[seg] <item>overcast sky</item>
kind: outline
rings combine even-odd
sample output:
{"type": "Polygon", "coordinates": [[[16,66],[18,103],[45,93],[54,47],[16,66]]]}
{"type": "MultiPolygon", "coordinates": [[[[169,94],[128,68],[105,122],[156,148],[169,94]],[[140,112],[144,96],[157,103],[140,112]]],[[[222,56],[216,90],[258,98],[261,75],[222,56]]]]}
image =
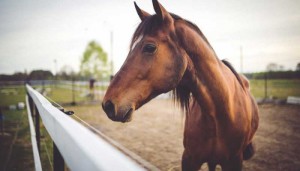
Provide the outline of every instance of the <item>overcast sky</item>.
{"type": "MultiPolygon", "coordinates": [[[[81,1],[70,0],[66,1],[47,1],[24,0],[20,1],[8,0],[0,0],[0,73],[10,74],[16,72],[29,72],[34,69],[43,69],[55,72],[55,59],[57,63],[57,70],[66,65],[72,67],[75,71],[79,70],[80,59],[89,41],[95,40],[101,44],[110,56],[111,49],[110,42],[110,32],[113,32],[113,58],[115,65],[115,73],[120,67],[128,54],[130,40],[133,33],[140,21],[134,8],[133,1],[129,0],[109,0],[81,1]]],[[[240,46],[242,48],[244,72],[264,71],[267,64],[272,62],[283,65],[285,69],[295,69],[296,64],[300,62],[300,0],[294,0],[220,0],[160,0],[161,4],[169,11],[193,22],[202,30],[221,59],[226,59],[233,63],[236,69],[240,72],[240,46]]],[[[151,0],[135,0],[139,6],[150,13],[154,13],[151,0]]]]}

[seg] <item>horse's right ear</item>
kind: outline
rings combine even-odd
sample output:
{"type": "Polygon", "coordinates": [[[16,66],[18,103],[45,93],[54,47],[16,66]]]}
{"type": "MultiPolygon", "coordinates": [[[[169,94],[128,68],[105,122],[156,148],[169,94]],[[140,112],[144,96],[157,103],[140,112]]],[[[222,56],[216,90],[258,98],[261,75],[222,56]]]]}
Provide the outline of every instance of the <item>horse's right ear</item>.
{"type": "Polygon", "coordinates": [[[134,2],[135,8],[139,16],[142,21],[147,17],[151,15],[150,14],[142,10],[137,6],[136,2],[134,2]]]}
{"type": "Polygon", "coordinates": [[[153,6],[155,11],[157,15],[161,20],[162,21],[172,22],[172,20],[173,20],[171,16],[168,12],[158,1],[159,0],[152,0],[153,6]]]}

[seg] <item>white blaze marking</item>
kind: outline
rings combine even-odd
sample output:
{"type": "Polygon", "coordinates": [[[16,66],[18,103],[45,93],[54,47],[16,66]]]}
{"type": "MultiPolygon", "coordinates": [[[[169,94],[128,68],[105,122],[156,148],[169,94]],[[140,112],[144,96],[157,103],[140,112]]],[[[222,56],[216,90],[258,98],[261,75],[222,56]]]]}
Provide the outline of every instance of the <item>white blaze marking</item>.
{"type": "Polygon", "coordinates": [[[138,43],[142,40],[143,36],[144,35],[140,35],[134,42],[131,48],[131,52],[133,50],[138,43]]]}

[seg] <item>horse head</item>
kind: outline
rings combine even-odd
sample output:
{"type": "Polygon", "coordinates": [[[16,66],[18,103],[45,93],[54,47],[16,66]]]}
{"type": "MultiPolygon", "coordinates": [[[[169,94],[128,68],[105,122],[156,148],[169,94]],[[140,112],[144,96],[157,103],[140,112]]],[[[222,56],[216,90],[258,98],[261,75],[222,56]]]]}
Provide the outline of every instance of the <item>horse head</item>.
{"type": "Polygon", "coordinates": [[[111,82],[103,100],[102,106],[108,117],[114,121],[127,122],[131,120],[133,111],[137,109],[158,95],[174,89],[180,82],[186,70],[188,61],[185,51],[178,45],[173,17],[165,9],[157,0],[153,0],[153,6],[156,13],[157,14],[151,15],[141,9],[134,3],[138,15],[141,21],[133,36],[129,53],[124,63],[111,82]]]}

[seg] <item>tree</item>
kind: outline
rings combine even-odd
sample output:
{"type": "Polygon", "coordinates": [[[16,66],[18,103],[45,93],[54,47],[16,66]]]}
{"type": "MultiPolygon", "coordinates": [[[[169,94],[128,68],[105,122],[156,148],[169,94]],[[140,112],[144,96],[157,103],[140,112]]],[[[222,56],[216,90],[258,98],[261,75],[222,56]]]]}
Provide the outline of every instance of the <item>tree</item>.
{"type": "Polygon", "coordinates": [[[279,67],[278,64],[274,63],[269,63],[266,68],[268,72],[269,70],[269,72],[272,71],[278,71],[279,67]]]}
{"type": "Polygon", "coordinates": [[[296,71],[300,71],[300,63],[298,63],[296,67],[296,71]]]}
{"type": "Polygon", "coordinates": [[[87,46],[85,51],[81,60],[80,67],[80,74],[83,76],[90,78],[96,78],[100,79],[107,78],[110,74],[110,67],[108,63],[107,53],[103,50],[103,49],[97,42],[93,41],[91,41],[87,46]]]}
{"type": "Polygon", "coordinates": [[[0,75],[0,81],[22,81],[26,80],[26,79],[28,76],[26,72],[25,73],[19,72],[17,72],[11,75],[7,75],[3,74],[0,75]]]}
{"type": "Polygon", "coordinates": [[[285,69],[283,65],[279,65],[278,71],[279,70],[280,71],[284,71],[285,69]]]}
{"type": "Polygon", "coordinates": [[[53,75],[50,71],[46,70],[33,70],[29,75],[29,80],[48,80],[53,79],[53,75]]]}
{"type": "Polygon", "coordinates": [[[64,65],[60,70],[58,73],[58,77],[61,79],[68,80],[70,80],[75,76],[75,72],[72,67],[68,65],[64,65]]]}

